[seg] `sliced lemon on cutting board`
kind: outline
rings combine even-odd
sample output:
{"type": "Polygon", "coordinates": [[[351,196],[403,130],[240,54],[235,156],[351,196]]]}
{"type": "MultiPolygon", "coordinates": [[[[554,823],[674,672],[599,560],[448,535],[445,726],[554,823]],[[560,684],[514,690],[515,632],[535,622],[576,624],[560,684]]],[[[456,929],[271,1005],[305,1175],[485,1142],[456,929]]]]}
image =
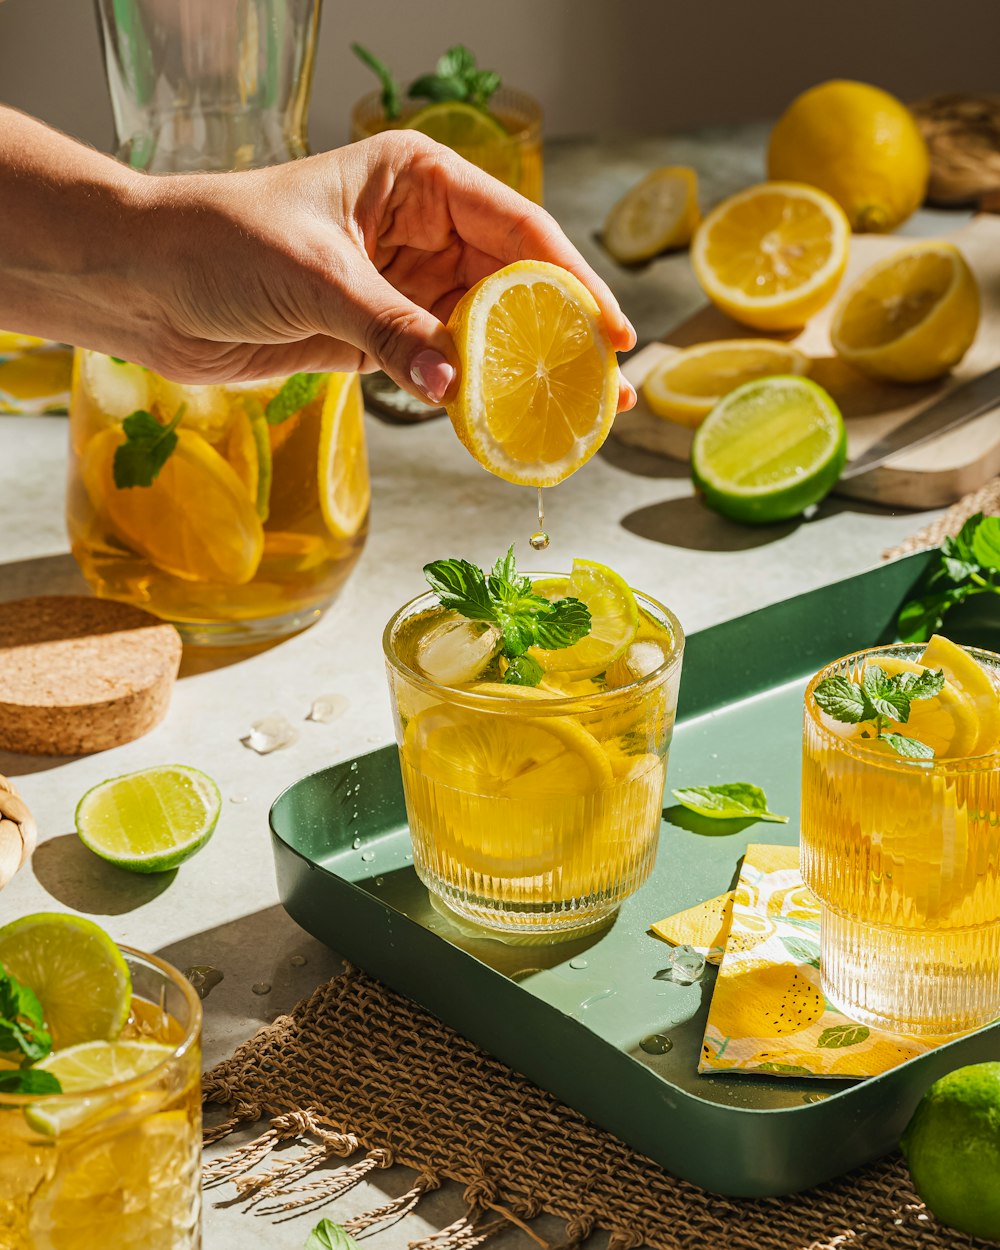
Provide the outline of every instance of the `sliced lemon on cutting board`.
{"type": "Polygon", "coordinates": [[[619,378],[617,361],[595,299],[579,280],[558,266],[538,261],[519,261],[483,279],[462,298],[448,322],[461,365],[460,386],[447,411],[460,439],[481,466],[511,483],[549,487],[563,480],[593,456],[608,435],[617,407],[619,378]]]}
{"type": "Polygon", "coordinates": [[[943,670],[947,683],[962,693],[973,705],[978,721],[978,738],[968,752],[972,755],[985,755],[1000,749],[1000,690],[986,671],[967,650],[942,636],[933,634],[920,659],[921,666],[933,670],[943,670]]]}
{"type": "Polygon", "coordinates": [[[322,514],[328,529],[335,537],[348,538],[358,533],[367,518],[371,495],[365,434],[363,398],[358,375],[332,373],[330,378],[323,408],[318,457],[319,493],[322,514]]]}
{"type": "Polygon", "coordinates": [[[665,166],[652,171],[624,194],[610,210],[602,231],[602,242],[614,258],[624,263],[633,263],[649,259],[663,251],[686,246],[690,241],[699,219],[697,192],[697,176],[694,170],[685,166],[665,166]]]}
{"type": "Polygon", "coordinates": [[[648,405],[657,415],[681,425],[697,427],[722,397],[746,382],[777,374],[806,375],[812,362],[806,354],[782,342],[760,338],[711,341],[694,345],[669,356],[649,371],[642,383],[642,394],[648,405]]]}
{"type": "Polygon", "coordinates": [[[830,301],[845,270],[851,230],[844,212],[830,196],[814,188],[791,182],[760,183],[723,201],[704,219],[692,243],[692,262],[698,281],[713,303],[736,320],[759,330],[796,330],[830,301]]]}
{"type": "Polygon", "coordinates": [[[960,251],[949,243],[929,241],[909,245],[867,269],[847,290],[834,312],[830,338],[838,354],[861,371],[878,378],[901,382],[921,382],[943,375],[962,359],[975,338],[980,318],[980,296],[977,281],[960,251]]]}

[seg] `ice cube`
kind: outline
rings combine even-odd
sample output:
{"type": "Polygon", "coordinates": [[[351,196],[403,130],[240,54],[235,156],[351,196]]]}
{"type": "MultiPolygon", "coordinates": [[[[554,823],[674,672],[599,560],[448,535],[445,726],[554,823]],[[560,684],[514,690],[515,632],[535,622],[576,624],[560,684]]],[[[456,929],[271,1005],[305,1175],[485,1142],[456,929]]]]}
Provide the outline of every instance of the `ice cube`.
{"type": "Polygon", "coordinates": [[[434,624],[418,639],[415,650],[415,661],[418,671],[438,684],[446,686],[461,686],[479,678],[496,654],[501,638],[500,631],[493,626],[459,617],[449,617],[434,624]]]}
{"type": "Polygon", "coordinates": [[[626,686],[651,674],[663,665],[667,657],[666,651],[658,642],[647,639],[640,639],[630,644],[625,653],[607,669],[607,685],[612,688],[626,686]]]}
{"type": "Polygon", "coordinates": [[[240,739],[243,745],[262,755],[292,745],[298,738],[298,732],[285,717],[277,715],[264,718],[253,723],[248,734],[240,739]]]}
{"type": "Polygon", "coordinates": [[[86,351],[82,353],[81,372],[84,386],[94,404],[109,418],[119,421],[138,410],[148,410],[150,403],[150,373],[142,366],[118,360],[96,352],[86,351]]]}
{"type": "Polygon", "coordinates": [[[684,944],[674,947],[668,955],[669,967],[659,970],[653,977],[657,980],[667,980],[682,985],[689,985],[701,979],[706,965],[706,958],[699,950],[689,945],[684,944]]]}
{"type": "Polygon", "coordinates": [[[155,400],[161,419],[168,420],[172,418],[180,405],[186,405],[181,425],[198,433],[210,443],[217,443],[229,427],[231,416],[229,401],[224,388],[218,385],[183,385],[158,377],[155,389],[155,400]]]}

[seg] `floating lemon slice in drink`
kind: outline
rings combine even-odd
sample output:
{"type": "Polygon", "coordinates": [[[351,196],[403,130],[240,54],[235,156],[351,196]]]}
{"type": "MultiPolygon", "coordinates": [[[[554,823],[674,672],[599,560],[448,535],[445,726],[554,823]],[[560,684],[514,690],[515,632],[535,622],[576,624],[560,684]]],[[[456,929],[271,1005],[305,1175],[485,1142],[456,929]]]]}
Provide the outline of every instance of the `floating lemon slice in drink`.
{"type": "Polygon", "coordinates": [[[198,434],[183,428],[177,430],[178,443],[150,487],[117,488],[113,479],[114,454],[126,439],[118,426],[101,431],[88,443],[81,460],[82,475],[88,492],[98,512],[105,513],[124,542],[165,571],[185,580],[243,585],[257,572],[263,550],[263,531],[255,504],[233,467],[198,434]]]}
{"type": "Polygon", "coordinates": [[[33,1066],[50,1073],[59,1081],[63,1094],[91,1095],[71,1102],[40,1102],[26,1109],[26,1117],[32,1128],[49,1136],[56,1136],[118,1110],[127,1111],[131,1105],[111,1092],[102,1095],[102,1091],[150,1071],[175,1055],[175,1047],[150,1041],[121,1040],[87,1042],[51,1053],[33,1066]]]}
{"type": "Polygon", "coordinates": [[[131,977],[126,963],[117,946],[99,926],[82,917],[53,913],[39,913],[20,918],[0,928],[0,965],[19,981],[31,988],[40,1000],[54,1046],[60,1049],[95,1040],[111,1040],[118,1036],[127,1021],[131,999],[131,977]]]}
{"type": "Polygon", "coordinates": [[[648,405],[657,415],[681,425],[697,427],[722,397],[747,382],[774,375],[803,375],[809,372],[811,361],[806,354],[784,343],[761,338],[725,340],[701,343],[672,355],[651,370],[642,383],[642,394],[648,405]]]}
{"type": "Polygon", "coordinates": [[[667,249],[687,246],[699,221],[697,194],[697,176],[694,170],[685,166],[665,166],[652,171],[632,188],[612,207],[603,227],[602,238],[605,246],[612,256],[624,263],[632,263],[648,259],[667,249]]]}
{"type": "Polygon", "coordinates": [[[979,325],[980,299],[977,281],[959,249],[948,243],[930,241],[909,245],[866,270],[848,290],[835,310],[830,336],[837,353],[861,371],[890,381],[919,382],[941,376],[958,363],[972,344],[979,325]]]}
{"type": "Polygon", "coordinates": [[[462,101],[441,101],[419,110],[406,121],[405,128],[416,130],[454,150],[477,166],[506,184],[516,188],[520,180],[520,153],[518,145],[499,120],[486,110],[462,101]]]}
{"type": "Polygon", "coordinates": [[[327,529],[336,537],[348,538],[354,536],[364,524],[370,502],[370,484],[365,436],[363,399],[358,375],[334,373],[330,375],[322,416],[318,461],[320,506],[327,529]]]}
{"type": "Polygon", "coordinates": [[[978,734],[975,742],[968,752],[972,755],[984,755],[1000,749],[1000,691],[980,664],[963,648],[940,635],[932,635],[921,657],[921,665],[932,670],[943,670],[948,685],[960,691],[973,705],[978,722],[978,734]]]}
{"type": "Polygon", "coordinates": [[[534,592],[550,599],[569,597],[579,598],[591,612],[591,631],[578,642],[566,648],[548,651],[533,647],[531,653],[548,673],[571,673],[574,677],[583,678],[602,672],[624,653],[635,637],[639,627],[639,612],[632,590],[621,576],[606,566],[589,560],[574,560],[571,577],[538,581],[533,584],[534,592]]]}
{"type": "Polygon", "coordinates": [[[830,195],[799,183],[772,182],[756,185],[724,201],[708,215],[699,228],[692,246],[692,262],[699,282],[713,303],[738,321],[758,329],[783,330],[799,328],[830,300],[843,274],[848,255],[850,228],[844,212],[830,195]]]}
{"type": "Polygon", "coordinates": [[[511,483],[549,487],[569,476],[596,452],[608,435],[617,407],[619,377],[616,358],[595,300],[579,280],[558,266],[538,261],[521,261],[481,280],[458,303],[448,323],[461,364],[460,386],[447,410],[460,440],[483,467],[511,483]]]}

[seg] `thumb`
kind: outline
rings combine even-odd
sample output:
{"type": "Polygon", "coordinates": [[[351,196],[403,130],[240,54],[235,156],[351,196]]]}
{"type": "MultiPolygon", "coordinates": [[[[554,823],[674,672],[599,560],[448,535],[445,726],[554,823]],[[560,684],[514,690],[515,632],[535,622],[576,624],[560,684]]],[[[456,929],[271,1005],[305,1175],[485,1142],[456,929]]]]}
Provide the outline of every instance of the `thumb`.
{"type": "Polygon", "coordinates": [[[408,299],[381,275],[366,256],[357,263],[344,286],[340,312],[345,321],[335,332],[355,345],[363,354],[362,368],[369,365],[383,369],[403,389],[430,403],[439,404],[451,389],[458,372],[453,343],[445,325],[435,316],[408,299]]]}

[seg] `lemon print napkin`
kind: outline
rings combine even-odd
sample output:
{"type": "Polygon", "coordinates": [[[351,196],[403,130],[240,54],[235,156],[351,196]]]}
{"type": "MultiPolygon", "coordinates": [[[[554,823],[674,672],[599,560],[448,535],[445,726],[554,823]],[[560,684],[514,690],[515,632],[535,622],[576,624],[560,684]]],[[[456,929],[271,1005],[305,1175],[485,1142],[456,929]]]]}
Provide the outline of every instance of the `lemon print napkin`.
{"type": "Polygon", "coordinates": [[[22,335],[0,331],[0,414],[38,415],[65,412],[68,408],[73,356],[71,348],[22,335]]]}
{"type": "Polygon", "coordinates": [[[705,915],[721,915],[727,897],[732,899],[729,937],[716,933],[712,941],[725,946],[712,998],[699,1067],[699,1072],[753,1072],[802,1077],[864,1077],[876,1075],[935,1047],[946,1039],[914,1038],[880,1032],[848,1019],[828,1003],[819,985],[819,905],[800,877],[797,846],[749,845],[735,891],[658,923],[652,929],[667,940],[701,946],[707,931],[705,915]]]}

